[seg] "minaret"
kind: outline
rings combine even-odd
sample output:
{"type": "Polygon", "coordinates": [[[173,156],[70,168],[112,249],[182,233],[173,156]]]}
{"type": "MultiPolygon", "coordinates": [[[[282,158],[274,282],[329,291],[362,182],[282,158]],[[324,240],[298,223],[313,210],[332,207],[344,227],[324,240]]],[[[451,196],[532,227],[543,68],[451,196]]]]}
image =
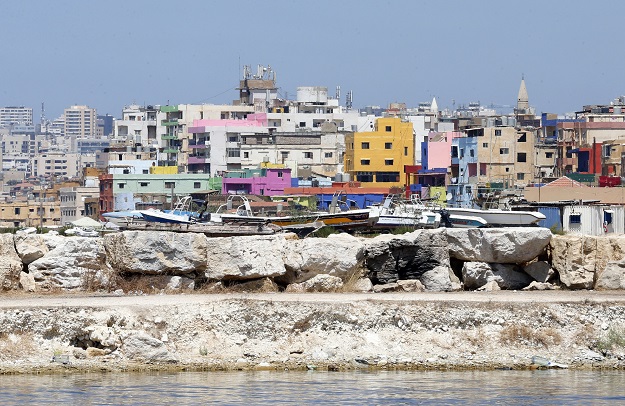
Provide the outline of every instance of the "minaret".
{"type": "Polygon", "coordinates": [[[438,107],[437,102],[435,97],[433,97],[433,99],[431,103],[431,109],[430,107],[431,112],[436,113],[438,113],[438,107]]]}
{"type": "Polygon", "coordinates": [[[517,107],[517,113],[525,113],[529,110],[529,106],[528,95],[523,75],[522,78],[518,94],[517,107]]]}

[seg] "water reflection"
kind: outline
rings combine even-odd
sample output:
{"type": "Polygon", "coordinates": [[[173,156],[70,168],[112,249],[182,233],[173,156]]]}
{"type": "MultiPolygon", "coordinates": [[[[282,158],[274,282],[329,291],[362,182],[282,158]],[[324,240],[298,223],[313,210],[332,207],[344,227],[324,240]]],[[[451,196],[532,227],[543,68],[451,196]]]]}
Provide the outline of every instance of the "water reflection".
{"type": "Polygon", "coordinates": [[[204,404],[244,404],[248,405],[281,404],[401,404],[545,404],[613,403],[625,401],[625,372],[619,371],[600,372],[559,370],[540,371],[382,372],[222,372],[154,373],[38,375],[0,376],[0,398],[2,405],[45,404],[117,405],[122,404],[144,405],[167,404],[185,405],[204,404]]]}

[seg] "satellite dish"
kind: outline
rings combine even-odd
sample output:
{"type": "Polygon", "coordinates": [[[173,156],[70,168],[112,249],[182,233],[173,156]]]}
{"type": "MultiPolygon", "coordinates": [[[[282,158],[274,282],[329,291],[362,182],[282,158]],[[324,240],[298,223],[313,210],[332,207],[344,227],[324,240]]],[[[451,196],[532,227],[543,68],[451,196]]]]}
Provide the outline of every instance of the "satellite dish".
{"type": "Polygon", "coordinates": [[[453,197],[453,195],[452,194],[448,192],[446,195],[446,201],[451,201],[453,197]]]}

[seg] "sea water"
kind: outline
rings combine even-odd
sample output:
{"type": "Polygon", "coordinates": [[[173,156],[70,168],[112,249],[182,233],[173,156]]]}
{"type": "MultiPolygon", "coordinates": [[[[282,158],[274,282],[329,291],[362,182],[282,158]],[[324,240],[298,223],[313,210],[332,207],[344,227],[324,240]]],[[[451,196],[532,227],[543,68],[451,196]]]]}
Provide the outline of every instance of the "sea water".
{"type": "Polygon", "coordinates": [[[416,404],[503,404],[561,405],[580,404],[625,404],[625,371],[581,371],[559,370],[517,371],[490,371],[434,372],[381,371],[375,372],[324,372],[318,371],[298,372],[218,372],[65,374],[43,375],[16,375],[0,376],[0,405],[36,405],[45,404],[86,405],[195,405],[202,404],[265,405],[284,404],[291,405],[314,404],[381,405],[416,404]]]}

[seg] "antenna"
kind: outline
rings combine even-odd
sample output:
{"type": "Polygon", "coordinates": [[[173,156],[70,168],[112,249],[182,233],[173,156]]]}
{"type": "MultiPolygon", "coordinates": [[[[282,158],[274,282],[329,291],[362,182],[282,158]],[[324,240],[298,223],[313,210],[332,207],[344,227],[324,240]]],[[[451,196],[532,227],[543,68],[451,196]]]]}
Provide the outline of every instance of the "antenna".
{"type": "Polygon", "coordinates": [[[335,98],[338,100],[340,100],[340,95],[341,91],[340,90],[340,86],[336,86],[336,91],[335,98]]]}
{"type": "Polygon", "coordinates": [[[346,107],[347,109],[351,109],[352,108],[353,98],[353,90],[352,92],[351,90],[347,92],[346,99],[346,107]]]}

